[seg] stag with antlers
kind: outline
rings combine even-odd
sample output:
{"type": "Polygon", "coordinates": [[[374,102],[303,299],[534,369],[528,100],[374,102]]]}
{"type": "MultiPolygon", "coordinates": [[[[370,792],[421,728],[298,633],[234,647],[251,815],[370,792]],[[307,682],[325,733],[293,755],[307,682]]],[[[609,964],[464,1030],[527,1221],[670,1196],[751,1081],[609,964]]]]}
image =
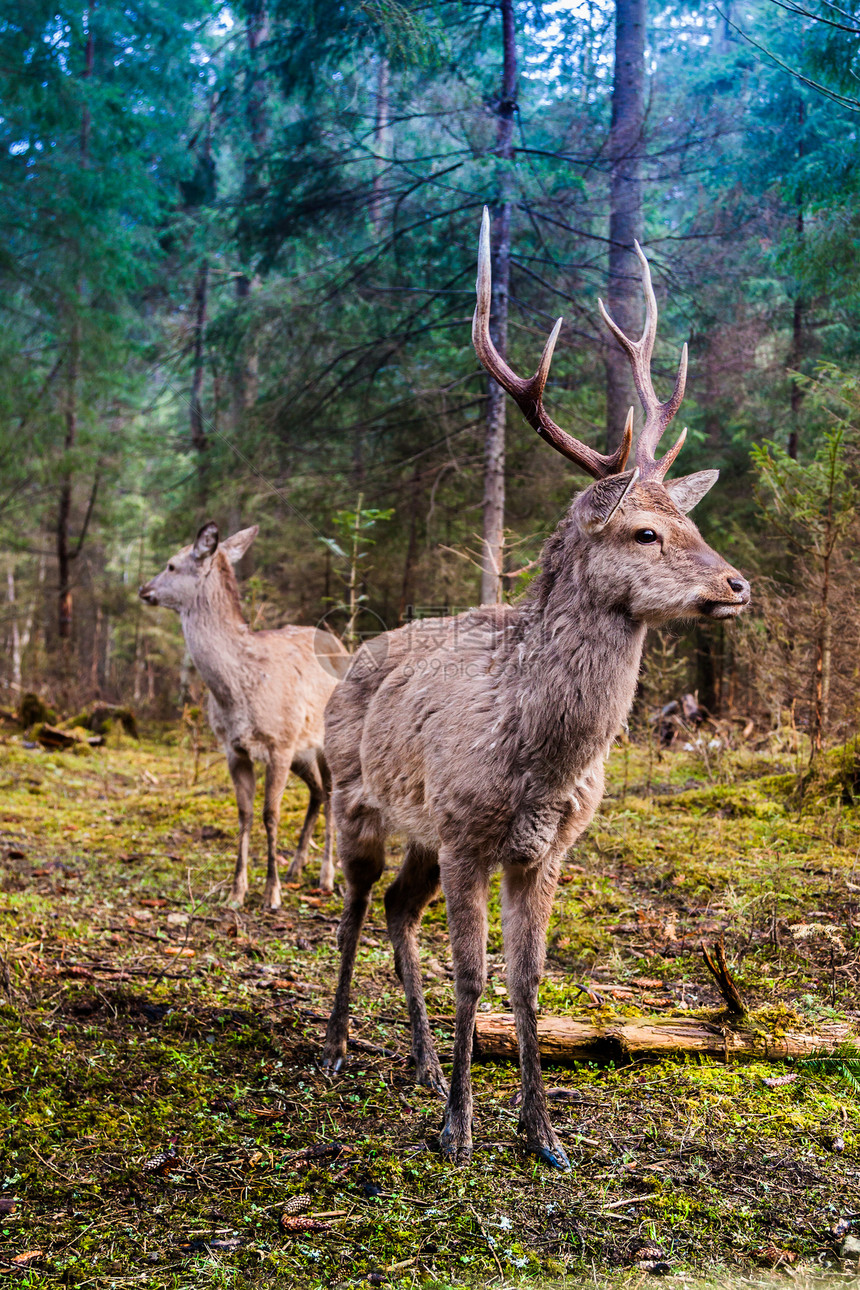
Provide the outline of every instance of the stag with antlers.
{"type": "Polygon", "coordinates": [[[604,456],[559,428],[542,405],[560,320],[547,342],[538,370],[529,381],[518,377],[494,348],[489,332],[491,290],[489,215],[483,212],[473,339],[479,361],[512,397],[538,434],[595,481],[579,494],[544,548],[541,572],[517,606],[487,606],[450,619],[423,620],[382,636],[361,651],[326,709],[326,750],[334,781],[333,805],[347,890],[339,936],[341,971],[324,1047],[324,1065],[338,1070],[346,1057],[350,984],[358,940],[373,886],[384,870],[384,840],[395,832],[407,838],[400,871],[384,897],[397,971],[409,1004],[415,1077],[448,1099],[440,1143],[444,1157],[457,1163],[469,1159],[472,1148],[471,1052],[476,1008],[485,985],[488,888],[493,871],[500,868],[507,983],[518,1035],[522,1088],[520,1123],[528,1148],[552,1166],[567,1168],[567,1156],[549,1120],[538,1054],[536,1008],[552,901],[563,857],[591,820],[603,794],[605,757],[633,702],[646,628],[682,618],[729,618],[740,613],[750,598],[745,579],[705,543],[687,514],[718,478],[715,470],[666,481],[684,436],[658,461],[655,448],[684,397],[686,347],[671,398],[661,404],[649,375],[658,315],[648,264],[638,245],[647,316],[641,340],[632,341],[600,310],[630,360],[645,415],[633,469],[625,468],[632,437],[632,409],[618,451],[604,456]],[[455,977],[456,1015],[450,1088],[446,1081],[428,1024],[416,937],[423,909],[441,886],[445,898],[455,977]]]}

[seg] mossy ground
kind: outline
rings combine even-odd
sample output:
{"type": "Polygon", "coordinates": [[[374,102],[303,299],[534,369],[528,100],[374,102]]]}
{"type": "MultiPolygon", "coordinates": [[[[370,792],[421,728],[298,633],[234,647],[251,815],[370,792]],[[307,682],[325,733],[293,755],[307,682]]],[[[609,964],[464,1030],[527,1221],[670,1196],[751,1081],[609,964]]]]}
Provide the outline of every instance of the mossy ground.
{"type": "MultiPolygon", "coordinates": [[[[0,1213],[0,1272],[21,1286],[145,1286],[550,1285],[644,1280],[637,1251],[654,1244],[675,1277],[721,1280],[723,1269],[839,1267],[830,1225],[860,1212],[860,1098],[841,1074],[802,1072],[792,1084],[770,1088],[762,1080],[787,1068],[760,1062],[730,1067],[703,1061],[549,1070],[553,1115],[574,1167],[561,1177],[526,1158],[516,1137],[516,1071],[510,1064],[476,1064],[476,1157],[468,1169],[443,1166],[436,1148],[442,1105],[410,1079],[405,1008],[392,966],[378,892],[358,959],[353,1034],[358,1041],[346,1074],[330,1079],[315,1064],[337,964],[334,935],[341,900],[314,893],[315,863],[276,915],[260,911],[262,828],[254,826],[257,863],[246,910],[235,915],[222,904],[233,858],[234,804],[222,757],[211,747],[197,760],[180,743],[112,735],[105,749],[49,754],[8,735],[0,751],[0,841],[5,855],[0,930],[0,1196],[16,1200],[12,1213],[0,1213]],[[289,1235],[278,1224],[288,1199],[302,1194],[323,1229],[289,1235]],[[146,1166],[172,1150],[161,1174],[146,1166]]],[[[858,1018],[860,961],[860,812],[825,774],[800,811],[791,762],[751,754],[713,764],[681,751],[661,758],[631,746],[614,752],[605,809],[571,858],[556,903],[541,1003],[546,1011],[641,1013],[720,1006],[699,954],[700,941],[723,932],[740,989],[769,1025],[858,1018]]],[[[422,940],[430,1009],[444,1059],[450,1044],[452,1000],[443,903],[429,909],[422,940]]],[[[506,1007],[498,909],[493,905],[486,1007],[506,1007]]],[[[292,784],[284,801],[283,847],[295,843],[306,791],[292,784]]]]}

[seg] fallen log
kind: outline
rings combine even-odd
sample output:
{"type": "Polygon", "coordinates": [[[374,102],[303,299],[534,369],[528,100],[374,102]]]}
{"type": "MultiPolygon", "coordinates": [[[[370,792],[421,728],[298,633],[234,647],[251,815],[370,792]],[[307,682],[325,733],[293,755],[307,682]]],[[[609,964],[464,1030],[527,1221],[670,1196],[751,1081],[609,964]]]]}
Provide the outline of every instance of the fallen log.
{"type": "Polygon", "coordinates": [[[62,729],[43,722],[34,732],[36,740],[45,747],[49,749],[64,749],[73,747],[77,745],[102,746],[105,741],[102,735],[90,735],[88,731],[77,729],[62,729]]]}
{"type": "MultiPolygon", "coordinates": [[[[754,1021],[742,1026],[714,1017],[659,1016],[615,1019],[604,1021],[577,1021],[566,1017],[542,1016],[537,1022],[540,1055],[548,1062],[599,1060],[627,1061],[637,1057],[680,1057],[699,1054],[723,1059],[748,1058],[779,1060],[831,1053],[854,1037],[852,1026],[840,1023],[821,1025],[816,1032],[779,1031],[771,1033],[755,1027],[754,1021]]],[[[518,1048],[513,1014],[479,1013],[476,1022],[476,1057],[517,1059],[518,1048]]]]}

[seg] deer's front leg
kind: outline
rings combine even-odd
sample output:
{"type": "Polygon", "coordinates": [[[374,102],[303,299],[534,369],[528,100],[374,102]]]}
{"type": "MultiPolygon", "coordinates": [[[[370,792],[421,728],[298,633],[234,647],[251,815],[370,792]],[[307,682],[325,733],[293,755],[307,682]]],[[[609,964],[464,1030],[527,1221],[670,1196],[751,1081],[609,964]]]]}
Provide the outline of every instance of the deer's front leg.
{"type": "Polygon", "coordinates": [[[276,910],[281,907],[281,892],[278,868],[278,837],[281,803],[289,773],[292,757],[271,761],[267,767],[263,818],[267,837],[267,875],[262,904],[265,909],[276,910]]]}
{"type": "Polygon", "coordinates": [[[443,1157],[454,1163],[467,1162],[472,1154],[472,1109],[471,1062],[475,1017],[479,1000],[486,982],[486,956],[488,875],[467,857],[458,858],[443,850],[440,855],[441,880],[446,900],[448,924],[455,978],[456,1008],[452,1073],[444,1123],[440,1143],[443,1157]]]}
{"type": "Polygon", "coordinates": [[[237,859],[233,882],[229,897],[229,903],[235,907],[240,907],[243,903],[248,887],[248,859],[250,835],[252,822],[255,785],[255,776],[253,763],[245,752],[232,749],[228,751],[228,765],[235,791],[239,821],[239,839],[237,859]]]}
{"type": "Polygon", "coordinates": [[[547,1110],[538,1046],[536,1013],[538,988],[544,965],[547,929],[559,871],[560,857],[555,856],[540,864],[528,867],[506,865],[502,879],[502,922],[507,970],[508,992],[514,1013],[519,1047],[522,1088],[522,1101],[519,1128],[525,1135],[528,1148],[547,1163],[559,1169],[570,1168],[567,1155],[552,1127],[547,1110]]]}

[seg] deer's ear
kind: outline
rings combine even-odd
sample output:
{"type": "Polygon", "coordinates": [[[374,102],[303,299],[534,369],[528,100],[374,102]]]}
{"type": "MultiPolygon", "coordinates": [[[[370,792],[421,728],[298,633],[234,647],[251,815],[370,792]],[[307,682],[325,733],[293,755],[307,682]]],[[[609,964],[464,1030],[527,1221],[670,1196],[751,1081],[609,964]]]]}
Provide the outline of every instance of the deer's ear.
{"type": "Polygon", "coordinates": [[[217,525],[210,521],[203,525],[198,532],[192,550],[193,557],[199,561],[213,554],[218,547],[219,539],[219,533],[217,525]]]}
{"type": "Polygon", "coordinates": [[[596,482],[583,495],[584,512],[581,519],[584,528],[591,533],[606,526],[640,477],[638,467],[596,482]]]}
{"type": "Polygon", "coordinates": [[[691,511],[719,479],[719,470],[712,469],[702,471],[686,476],[664,482],[664,487],[677,507],[684,513],[691,511]]]}
{"type": "Polygon", "coordinates": [[[233,564],[238,563],[242,558],[258,534],[259,526],[255,525],[239,531],[223,541],[221,545],[222,550],[233,564]]]}

